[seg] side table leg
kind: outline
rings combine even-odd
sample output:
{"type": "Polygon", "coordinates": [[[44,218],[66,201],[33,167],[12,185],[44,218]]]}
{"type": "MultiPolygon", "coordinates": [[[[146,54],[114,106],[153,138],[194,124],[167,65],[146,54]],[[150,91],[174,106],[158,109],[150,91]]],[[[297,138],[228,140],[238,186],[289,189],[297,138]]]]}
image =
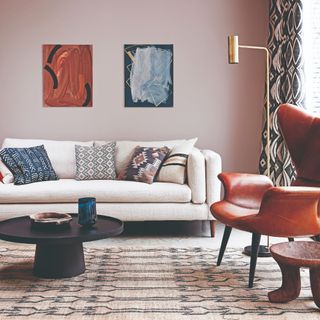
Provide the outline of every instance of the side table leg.
{"type": "Polygon", "coordinates": [[[300,269],[299,267],[286,265],[281,263],[277,261],[282,273],[282,286],[278,289],[268,293],[268,297],[270,302],[280,303],[287,302],[295,299],[299,296],[301,288],[300,269]]]}
{"type": "Polygon", "coordinates": [[[320,308],[320,269],[319,267],[317,268],[310,268],[310,281],[313,298],[316,305],[320,308]]]}

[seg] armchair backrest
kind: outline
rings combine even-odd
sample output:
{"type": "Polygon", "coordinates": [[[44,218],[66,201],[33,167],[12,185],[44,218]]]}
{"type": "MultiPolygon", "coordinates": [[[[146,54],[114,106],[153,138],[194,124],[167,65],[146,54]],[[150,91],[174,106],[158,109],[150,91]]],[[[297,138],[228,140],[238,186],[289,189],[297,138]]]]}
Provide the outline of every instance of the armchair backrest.
{"type": "Polygon", "coordinates": [[[291,185],[310,186],[316,186],[320,187],[320,118],[312,115],[301,108],[288,104],[283,104],[279,106],[277,114],[281,131],[286,144],[297,172],[297,178],[291,185]]]}

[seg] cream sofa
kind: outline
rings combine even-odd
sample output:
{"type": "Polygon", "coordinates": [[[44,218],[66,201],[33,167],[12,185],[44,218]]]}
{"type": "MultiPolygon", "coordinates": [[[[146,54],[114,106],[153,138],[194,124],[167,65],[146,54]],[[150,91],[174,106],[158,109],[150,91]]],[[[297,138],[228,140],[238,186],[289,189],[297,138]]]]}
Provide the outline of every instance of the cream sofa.
{"type": "MultiPolygon", "coordinates": [[[[58,212],[77,212],[77,202],[78,198],[89,196],[96,197],[98,214],[114,216],[125,221],[160,220],[212,220],[209,208],[212,203],[220,199],[220,184],[217,177],[221,170],[221,160],[218,154],[209,150],[201,150],[194,148],[189,156],[187,166],[187,183],[183,185],[171,183],[156,182],[150,185],[145,183],[113,180],[101,180],[79,181],[75,180],[76,165],[75,160],[75,144],[84,145],[93,145],[93,141],[86,142],[18,139],[5,139],[2,148],[9,147],[27,147],[44,144],[53,166],[60,179],[56,181],[41,182],[19,186],[0,183],[0,220],[4,219],[39,212],[53,211],[58,212]]],[[[117,172],[126,166],[135,146],[164,146],[172,147],[184,140],[173,140],[171,141],[143,142],[139,141],[117,141],[116,152],[116,168],[117,172]]]]}

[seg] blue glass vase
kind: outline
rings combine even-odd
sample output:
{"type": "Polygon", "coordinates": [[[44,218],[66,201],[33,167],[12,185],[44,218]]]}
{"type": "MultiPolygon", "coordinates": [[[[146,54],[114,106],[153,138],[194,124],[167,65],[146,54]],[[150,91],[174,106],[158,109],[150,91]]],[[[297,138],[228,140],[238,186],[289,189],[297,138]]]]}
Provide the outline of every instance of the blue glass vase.
{"type": "Polygon", "coordinates": [[[96,198],[92,197],[84,197],[86,198],[82,198],[78,199],[78,223],[83,226],[91,226],[95,224],[97,220],[96,205],[96,198]]]}

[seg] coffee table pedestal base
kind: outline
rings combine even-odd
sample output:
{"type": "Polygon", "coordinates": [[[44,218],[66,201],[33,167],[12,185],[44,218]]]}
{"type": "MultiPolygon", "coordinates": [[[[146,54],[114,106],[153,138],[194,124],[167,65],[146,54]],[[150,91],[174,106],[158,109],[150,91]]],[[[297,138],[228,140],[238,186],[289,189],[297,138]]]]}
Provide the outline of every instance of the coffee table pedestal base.
{"type": "Polygon", "coordinates": [[[67,278],[76,276],[84,273],[85,269],[85,263],[83,250],[83,246],[81,242],[78,243],[66,244],[53,245],[55,244],[37,244],[36,248],[34,266],[33,272],[35,276],[43,278],[67,278]]]}

